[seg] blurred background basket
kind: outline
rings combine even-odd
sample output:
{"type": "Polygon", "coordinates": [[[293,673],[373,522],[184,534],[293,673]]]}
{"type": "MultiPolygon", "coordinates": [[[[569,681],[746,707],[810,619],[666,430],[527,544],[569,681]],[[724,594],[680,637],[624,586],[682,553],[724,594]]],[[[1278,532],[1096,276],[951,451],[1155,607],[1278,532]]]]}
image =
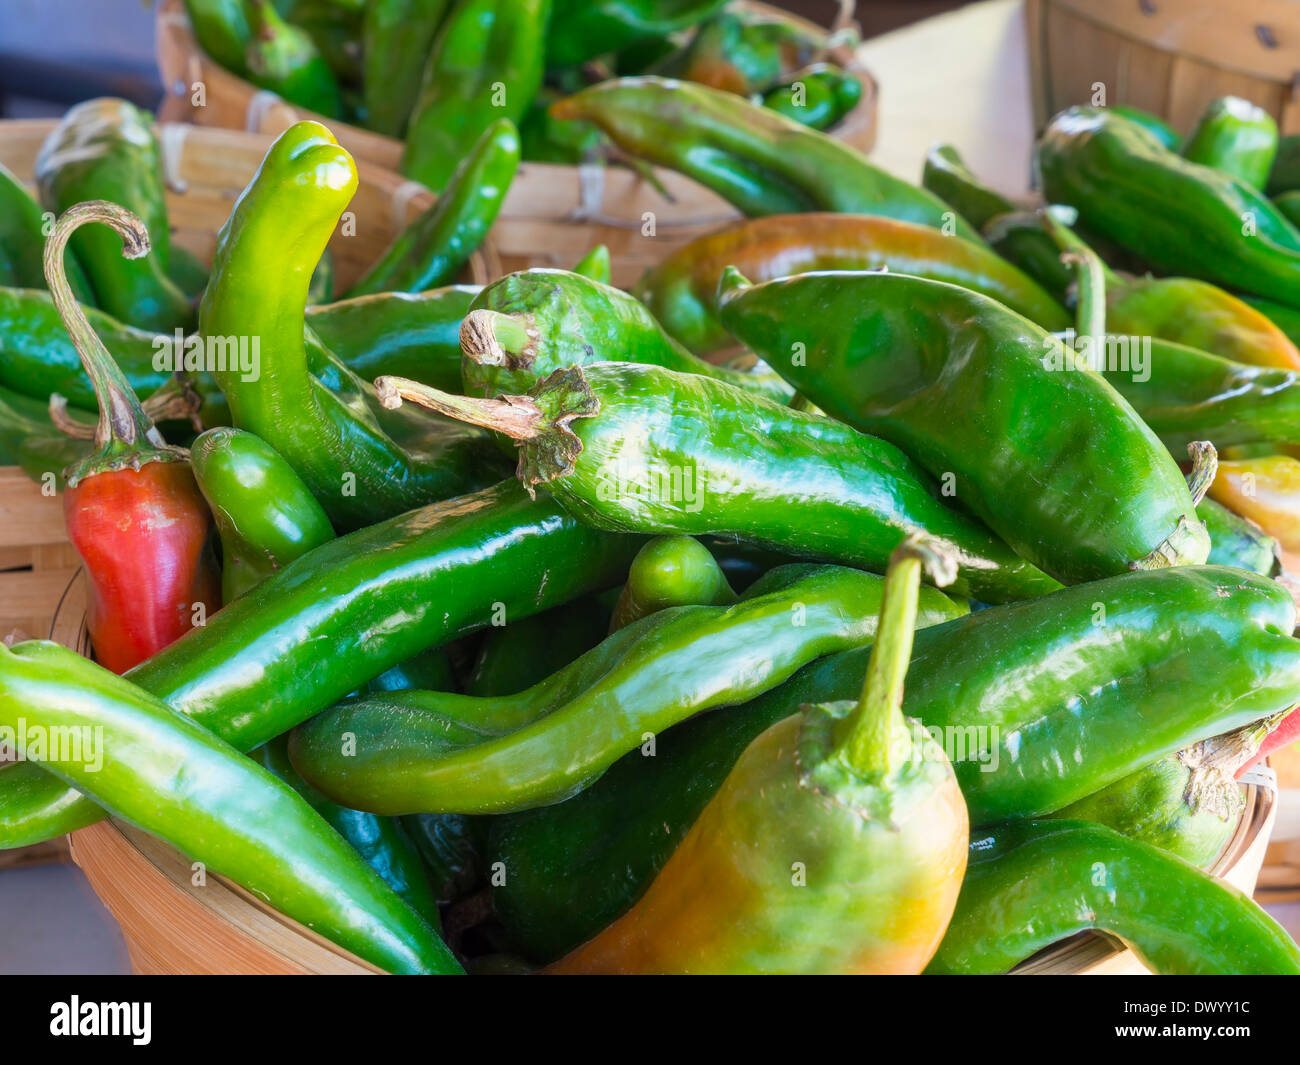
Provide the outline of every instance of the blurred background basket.
{"type": "Polygon", "coordinates": [[[1189,131],[1209,101],[1228,94],[1244,97],[1271,112],[1284,134],[1300,131],[1300,5],[1291,0],[1027,0],[1026,13],[1035,127],[1040,130],[1055,112],[1071,105],[1093,103],[1096,84],[1105,85],[1105,105],[1127,104],[1155,113],[1181,132],[1189,131]]]}
{"type": "MultiPolygon", "coordinates": [[[[528,162],[520,168],[493,229],[493,243],[505,272],[534,265],[570,267],[597,243],[607,244],[612,252],[615,284],[628,285],[679,245],[737,216],[736,210],[716,195],[677,173],[654,171],[668,199],[653,183],[622,167],[582,167],[528,162]],[[653,235],[646,235],[646,211],[654,213],[653,235]]],[[[400,164],[403,142],[295,107],[225,70],[198,48],[180,0],[163,0],[159,7],[156,28],[157,57],[166,96],[159,115],[165,120],[277,134],[300,119],[322,121],[355,157],[395,172],[400,164]],[[201,81],[204,88],[204,107],[193,107],[193,86],[201,81]]],[[[863,86],[861,102],[831,133],[862,151],[870,151],[876,136],[877,87],[870,74],[855,64],[850,51],[833,57],[853,70],[863,86]]],[[[757,2],[753,8],[774,11],[757,2]]]]}

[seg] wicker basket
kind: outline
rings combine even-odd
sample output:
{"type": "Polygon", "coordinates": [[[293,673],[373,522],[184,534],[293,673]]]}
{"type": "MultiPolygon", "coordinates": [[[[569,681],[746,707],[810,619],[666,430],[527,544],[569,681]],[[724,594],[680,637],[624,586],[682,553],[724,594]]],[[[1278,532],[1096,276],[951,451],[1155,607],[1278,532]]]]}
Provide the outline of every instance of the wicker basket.
{"type": "Polygon", "coordinates": [[[1035,126],[1039,129],[1061,108],[1092,102],[1096,83],[1106,86],[1106,104],[1129,104],[1160,115],[1182,133],[1190,130],[1209,101],[1229,93],[1249,99],[1274,115],[1283,133],[1300,133],[1300,4],[1290,0],[1027,0],[1027,25],[1035,126]]]}
{"type": "MultiPolygon", "coordinates": [[[[105,821],[72,834],[72,856],[121,927],[136,973],[176,975],[222,973],[357,973],[378,971],[275,910],[232,883],[209,873],[205,887],[191,884],[191,863],[173,848],[128,825],[105,821]]],[[[1242,819],[1212,871],[1249,894],[1254,888],[1276,813],[1272,783],[1266,780],[1249,785],[1242,819]]],[[[1085,932],[1039,953],[1015,969],[1016,974],[1143,974],[1147,972],[1130,950],[1108,935],[1085,932]]],[[[54,638],[85,655],[90,650],[84,624],[84,582],[77,576],[54,625],[54,638]]]]}
{"type": "MultiPolygon", "coordinates": [[[[584,167],[527,163],[520,168],[493,229],[493,243],[505,272],[532,266],[571,266],[598,242],[611,247],[615,284],[629,285],[676,247],[737,216],[735,210],[719,197],[679,173],[655,171],[668,199],[649,182],[622,168],[584,167]],[[642,236],[645,212],[655,213],[655,236],[642,236]]],[[[166,96],[160,112],[164,119],[275,133],[306,117],[326,123],[345,147],[356,157],[396,171],[403,149],[400,141],[299,109],[224,70],[198,48],[179,0],[163,0],[157,20],[157,55],[166,96]],[[203,83],[206,105],[193,107],[192,86],[203,83]]],[[[865,153],[874,145],[877,91],[874,80],[847,55],[836,57],[850,65],[864,86],[860,105],[832,133],[865,153]]]]}

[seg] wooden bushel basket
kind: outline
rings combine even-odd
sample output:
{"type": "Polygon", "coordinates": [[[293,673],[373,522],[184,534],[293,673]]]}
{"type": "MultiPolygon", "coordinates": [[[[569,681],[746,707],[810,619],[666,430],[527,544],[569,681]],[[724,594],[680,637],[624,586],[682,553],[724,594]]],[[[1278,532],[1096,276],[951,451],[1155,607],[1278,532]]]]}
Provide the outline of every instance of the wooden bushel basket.
{"type": "MultiPolygon", "coordinates": [[[[584,167],[528,162],[521,166],[493,228],[493,243],[505,272],[536,266],[570,267],[596,244],[607,244],[612,254],[615,285],[629,286],[676,247],[738,216],[734,208],[710,191],[674,171],[654,171],[669,200],[652,184],[625,167],[584,167]],[[653,235],[645,235],[647,211],[654,216],[653,235]]],[[[220,67],[198,48],[179,0],[164,0],[158,11],[156,46],[160,72],[166,95],[160,112],[162,119],[278,134],[298,120],[311,119],[327,124],[344,147],[357,158],[397,172],[403,148],[401,141],[297,108],[220,67]],[[193,86],[203,83],[204,107],[194,107],[193,86]]],[[[856,65],[850,53],[833,56],[854,71],[864,88],[860,104],[830,133],[865,153],[875,142],[877,87],[870,74],[856,65]]]]}
{"type": "Polygon", "coordinates": [[[1091,103],[1097,83],[1105,86],[1105,103],[1135,106],[1157,114],[1182,133],[1188,133],[1209,101],[1224,95],[1242,96],[1271,112],[1284,134],[1300,132],[1300,4],[1289,0],[1028,0],[1026,11],[1035,127],[1039,129],[1063,107],[1091,103]]]}

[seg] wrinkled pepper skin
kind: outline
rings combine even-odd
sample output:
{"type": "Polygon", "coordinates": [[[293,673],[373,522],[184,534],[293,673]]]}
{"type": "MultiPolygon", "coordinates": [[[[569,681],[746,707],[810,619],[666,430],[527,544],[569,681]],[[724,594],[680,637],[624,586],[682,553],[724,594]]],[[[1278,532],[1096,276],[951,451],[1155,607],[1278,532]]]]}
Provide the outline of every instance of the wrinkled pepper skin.
{"type": "Polygon", "coordinates": [[[170,842],[189,858],[237,882],[280,911],[380,967],[402,973],[452,973],[461,968],[434,930],[389,888],[295,791],[201,726],[141,689],[52,642],[33,641],[0,650],[0,723],[11,729],[38,724],[44,728],[102,729],[103,765],[93,766],[81,757],[57,757],[51,747],[43,756],[28,746],[25,753],[116,815],[170,842]]]}
{"type": "Polygon", "coordinates": [[[532,269],[507,275],[485,288],[472,304],[472,310],[493,313],[466,319],[461,335],[463,380],[467,392],[488,396],[525,393],[538,381],[561,367],[611,359],[660,366],[672,370],[703,375],[782,401],[789,399],[792,390],[763,366],[747,372],[719,366],[694,356],[669,335],[640,301],[615,287],[576,273],[551,269],[532,269]],[[514,319],[514,323],[501,321],[501,314],[514,319]]]}
{"type": "Polygon", "coordinates": [[[436,931],[442,931],[437,900],[424,870],[420,853],[411,837],[397,820],[348,809],[332,803],[299,777],[286,755],[287,737],[279,737],[257,748],[251,756],[268,771],[298,793],[324,821],[340,835],[375,873],[418,915],[436,931]]]}
{"type": "MultiPolygon", "coordinates": [[[[865,684],[858,700],[801,706],[752,741],[641,899],[611,926],[549,968],[557,973],[833,973],[904,974],[920,972],[936,950],[952,915],[966,863],[960,849],[969,839],[967,811],[944,750],[916,719],[905,719],[900,708],[916,616],[922,556],[912,538],[891,558],[865,684]]],[[[940,585],[949,574],[935,570],[930,575],[940,585]]]]}
{"type": "Polygon", "coordinates": [[[552,105],[552,114],[564,119],[581,119],[595,124],[628,154],[681,172],[716,192],[749,216],[821,211],[879,215],[932,226],[981,244],[979,233],[937,197],[879,169],[850,146],[729,93],[670,79],[646,77],[606,80],[552,105]]]}
{"type": "Polygon", "coordinates": [[[439,30],[451,5],[450,0],[370,0],[365,7],[362,30],[362,88],[367,127],[390,137],[403,138],[418,95],[425,65],[439,30]]]}
{"type": "MultiPolygon", "coordinates": [[[[40,206],[11,172],[0,163],[0,286],[21,289],[43,289],[45,285],[42,258],[45,237],[45,216],[40,206]]],[[[64,266],[67,279],[78,301],[84,304],[94,306],[94,294],[83,268],[73,253],[68,252],[64,266]]]]}
{"type": "Polygon", "coordinates": [[[96,305],[127,325],[166,333],[193,325],[195,308],[166,272],[170,249],[160,151],[150,116],[123,99],[99,98],[74,105],[45,140],[36,161],[35,176],[43,206],[58,215],[78,202],[101,199],[116,203],[140,217],[149,233],[152,251],[139,259],[124,259],[119,239],[102,227],[89,227],[75,234],[72,251],[90,279],[96,305]]]}
{"type": "Polygon", "coordinates": [[[1267,111],[1240,97],[1226,96],[1213,101],[1201,116],[1183,148],[1182,155],[1190,161],[1216,169],[1259,190],[1265,188],[1278,149],[1279,137],[1277,123],[1267,111]]]}
{"type": "Polygon", "coordinates": [[[1023,557],[1066,584],[1119,573],[1133,566],[1204,563],[1210,546],[1181,473],[1161,443],[1113,388],[1092,373],[1050,371],[1045,360],[1067,352],[1050,334],[984,296],[936,281],[879,273],[808,274],[747,287],[735,274],[722,298],[722,323],[800,392],[831,415],[894,442],[936,477],[955,476],[955,496],[1023,557]]]}
{"type": "Polygon", "coordinates": [[[518,126],[542,83],[544,57],[541,45],[550,15],[551,0],[467,0],[452,10],[440,31],[424,72],[419,95],[411,115],[401,165],[402,173],[441,193],[462,159],[490,125],[502,117],[518,126]]]}
{"type": "Polygon", "coordinates": [[[518,477],[528,489],[542,483],[569,512],[593,527],[646,534],[725,535],[798,556],[880,571],[908,532],[924,532],[956,559],[959,573],[953,591],[991,603],[1027,598],[1059,587],[976,521],[942,503],[938,486],[898,448],[827,417],[802,412],[705,377],[630,363],[595,363],[556,371],[521,398],[478,400],[379,382],[381,398],[393,387],[403,397],[505,432],[520,443],[518,477]]]}
{"type": "MultiPolygon", "coordinates": [[[[483,853],[487,862],[503,862],[507,877],[492,889],[493,906],[516,948],[540,962],[552,961],[599,933],[633,905],[675,850],[751,741],[790,714],[790,704],[767,698],[759,712],[751,712],[756,703],[697,716],[658,735],[653,758],[636,749],[620,759],[591,786],[563,803],[493,818],[483,853]]],[[[936,591],[921,590],[917,628],[940,624],[964,613],[963,607],[936,591]]]]}
{"type": "Polygon", "coordinates": [[[717,284],[727,266],[732,266],[757,283],[800,273],[827,270],[887,270],[953,283],[985,294],[1051,331],[1064,329],[1070,322],[1067,313],[1044,289],[986,248],[964,241],[953,241],[934,228],[880,217],[813,213],[775,216],[739,222],[682,246],[644,274],[633,290],[670,334],[698,355],[735,344],[716,316],[717,284]]]}
{"type": "Polygon", "coordinates": [[[342,113],[342,96],[337,78],[311,36],[305,29],[283,20],[271,0],[243,0],[250,24],[250,37],[244,58],[244,69],[249,80],[261,88],[275,93],[291,104],[329,118],[339,118],[342,113]]]}
{"type": "Polygon", "coordinates": [[[1239,515],[1208,495],[1197,507],[1197,515],[1206,526],[1212,544],[1208,564],[1233,566],[1267,576],[1277,576],[1280,571],[1280,543],[1253,521],[1239,515]]]}
{"type": "Polygon", "coordinates": [[[1134,252],[1158,270],[1197,277],[1292,305],[1300,305],[1300,233],[1259,191],[1227,175],[1180,158],[1134,124],[1102,110],[1075,107],[1058,114],[1049,125],[1036,152],[1047,200],[1077,207],[1081,222],[1134,252]],[[1250,236],[1243,233],[1247,215],[1255,231],[1250,236]]]}
{"type": "Polygon", "coordinates": [[[1254,522],[1277,541],[1286,552],[1300,552],[1300,461],[1289,455],[1269,455],[1239,460],[1226,460],[1220,463],[1217,475],[1209,490],[1209,496],[1234,512],[1254,522]]]}
{"type": "Polygon", "coordinates": [[[464,687],[465,694],[477,697],[514,695],[540,682],[560,668],[570,664],[602,641],[609,630],[610,610],[601,598],[585,597],[541,613],[509,621],[504,626],[488,628],[464,687]]]}
{"type": "MultiPolygon", "coordinates": [[[[324,544],[209,618],[207,623],[133,671],[129,679],[240,749],[250,750],[333,704],[374,677],[427,648],[489,625],[493,603],[501,603],[508,616],[522,617],[619,582],[641,540],[600,533],[580,525],[549,500],[531,501],[516,483],[506,482],[475,494],[420,509],[324,544]]],[[[41,771],[21,764],[0,776],[0,805],[6,819],[0,848],[19,846],[63,833],[94,819],[93,803],[70,801],[61,781],[32,781],[41,771]]]]}
{"type": "Polygon", "coordinates": [[[514,698],[471,699],[434,693],[402,693],[344,704],[313,719],[290,736],[290,757],[304,778],[338,802],[379,813],[503,813],[561,801],[581,791],[619,758],[670,726],[713,707],[743,702],[778,684],[815,657],[869,641],[875,635],[881,578],[846,568],[797,565],[770,574],[733,607],[679,606],[626,627],[570,666],[514,698]],[[345,733],[355,736],[354,753],[343,757],[339,740],[345,733]],[[790,624],[796,613],[804,624],[790,624]]]}
{"type": "Polygon", "coordinates": [[[619,51],[643,41],[657,39],[691,27],[707,18],[723,6],[724,0],[568,0],[556,0],[545,44],[546,62],[549,67],[572,66],[607,53],[619,51]]]}
{"type": "Polygon", "coordinates": [[[460,162],[436,202],[401,232],[379,259],[348,291],[348,298],[381,292],[419,292],[445,285],[454,280],[491,228],[509,189],[520,161],[519,133],[510,119],[501,119],[488,126],[460,162]]]}
{"type": "Polygon", "coordinates": [[[1038,950],[1082,930],[1099,929],[1120,937],[1147,967],[1161,975],[1299,974],[1300,950],[1280,926],[1241,891],[1150,845],[1128,839],[1103,826],[1080,821],[1015,822],[972,834],[970,859],[958,904],[947,934],[926,972],[944,974],[989,974],[1005,972],[1038,950]]]}
{"type": "Polygon", "coordinates": [[[337,366],[340,382],[318,380],[303,339],[309,277],[357,184],[356,164],[325,128],[311,121],[295,124],[274,143],[219,234],[212,276],[200,309],[200,331],[210,344],[217,338],[257,340],[261,349],[257,376],[250,381],[239,366],[213,367],[213,375],[229,402],[233,424],[263,438],[299,473],[338,529],[349,529],[478,487],[491,475],[483,457],[485,441],[446,424],[436,436],[408,449],[390,435],[392,428],[377,421],[362,397],[364,385],[337,366]],[[353,395],[339,397],[341,386],[353,395]]]}
{"type": "Polygon", "coordinates": [[[191,445],[191,462],[197,483],[212,512],[223,547],[222,602],[229,603],[310,550],[334,538],[334,531],[325,513],[297,474],[270,446],[249,432],[228,427],[204,431],[191,445]]]}
{"type": "Polygon", "coordinates": [[[614,609],[610,624],[611,631],[615,631],[658,611],[678,606],[694,605],[717,606],[735,602],[736,596],[716,560],[704,545],[691,536],[670,536],[653,539],[643,547],[634,559],[614,609]]]}

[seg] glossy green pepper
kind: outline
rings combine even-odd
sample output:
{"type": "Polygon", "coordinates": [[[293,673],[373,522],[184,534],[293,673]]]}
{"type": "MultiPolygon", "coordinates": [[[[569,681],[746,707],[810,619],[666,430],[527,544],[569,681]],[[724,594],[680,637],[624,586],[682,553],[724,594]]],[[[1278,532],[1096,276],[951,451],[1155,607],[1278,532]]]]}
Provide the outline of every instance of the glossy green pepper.
{"type": "Polygon", "coordinates": [[[727,0],[566,0],[555,0],[553,13],[545,43],[546,63],[551,67],[575,65],[604,54],[619,51],[646,40],[653,40],[696,25],[721,8],[727,0]]]}
{"type": "Polygon", "coordinates": [[[251,33],[244,57],[244,68],[250,81],[262,88],[275,93],[290,103],[329,118],[338,118],[342,112],[342,98],[337,78],[310,35],[303,29],[284,20],[270,0],[244,0],[251,33]]]}
{"type": "Polygon", "coordinates": [[[973,225],[982,230],[992,219],[1017,209],[1004,196],[984,186],[966,164],[955,147],[948,144],[940,144],[931,148],[926,156],[923,170],[922,185],[953,207],[973,225]]]}
{"type": "Polygon", "coordinates": [[[1267,576],[1277,576],[1281,569],[1280,555],[1281,549],[1277,540],[1268,534],[1254,522],[1237,514],[1207,495],[1197,506],[1197,515],[1206,526],[1211,541],[1211,551],[1207,560],[1208,564],[1233,566],[1267,576]]]}
{"type": "MultiPolygon", "coordinates": [[[[40,206],[11,172],[0,163],[0,286],[24,289],[44,289],[43,251],[46,234],[45,216],[40,206]]],[[[93,291],[79,261],[70,249],[65,260],[65,275],[79,303],[94,305],[93,291]]]]}
{"type": "Polygon", "coordinates": [[[979,232],[930,192],[913,186],[876,167],[852,147],[734,95],[695,84],[651,77],[605,80],[555,104],[551,112],[561,118],[586,120],[600,127],[623,151],[652,163],[678,170],[721,195],[744,213],[752,216],[817,210],[878,215],[929,225],[981,243],[979,232]]]}
{"type": "Polygon", "coordinates": [[[1198,277],[1293,305],[1300,302],[1300,233],[1259,191],[1237,179],[1178,157],[1133,123],[1102,110],[1075,107],[1055,116],[1037,147],[1037,159],[1047,200],[1077,207],[1081,222],[1138,254],[1158,270],[1198,277]]]}
{"type": "Polygon", "coordinates": [[[287,756],[287,737],[280,737],[257,748],[252,755],[263,767],[292,788],[348,843],[374,872],[417,914],[436,930],[441,932],[441,923],[437,900],[424,870],[422,857],[413,840],[398,820],[347,809],[331,802],[305,782],[294,770],[287,756]]]}
{"type": "Polygon", "coordinates": [[[1214,100],[1202,114],[1182,150],[1183,156],[1190,161],[1217,169],[1259,190],[1265,188],[1277,152],[1279,139],[1277,123],[1267,111],[1240,97],[1228,96],[1214,100]]]}
{"type": "Polygon", "coordinates": [[[431,927],[400,899],[296,792],[204,728],[126,680],[53,643],[34,641],[0,649],[0,723],[14,736],[20,753],[90,796],[108,810],[166,840],[192,859],[236,881],[281,911],[373,963],[396,972],[459,972],[459,965],[431,927]],[[36,741],[54,728],[79,734],[99,730],[102,760],[83,759],[80,743],[76,751],[36,741]]]}
{"type": "Polygon", "coordinates": [[[489,125],[468,150],[435,203],[404,229],[389,247],[348,292],[349,298],[380,292],[418,292],[443,286],[454,280],[491,228],[518,168],[520,150],[518,132],[511,120],[503,118],[489,125]]]}
{"type": "Polygon", "coordinates": [[[123,323],[164,333],[192,325],[195,311],[189,299],[167,275],[170,246],[160,151],[150,115],[124,100],[102,97],[73,106],[46,139],[36,160],[35,175],[43,205],[57,215],[79,202],[103,198],[118,204],[143,219],[151,239],[144,256],[130,261],[122,256],[120,239],[104,226],[86,227],[76,233],[71,245],[93,288],[96,304],[123,323]]]}
{"type": "Polygon", "coordinates": [[[695,605],[718,606],[735,602],[736,595],[713,556],[701,542],[690,536],[668,536],[655,538],[641,548],[634,560],[611,617],[610,630],[616,631],[648,615],[677,606],[695,605]]]}
{"type": "Polygon", "coordinates": [[[195,38],[202,49],[226,70],[241,76],[246,74],[246,52],[252,37],[244,0],[184,0],[184,4],[195,38]]]}
{"type": "Polygon", "coordinates": [[[856,106],[861,94],[861,83],[853,75],[827,64],[820,64],[789,84],[772,89],[763,96],[763,106],[812,128],[823,131],[832,127],[856,106]]]}
{"type": "MultiPolygon", "coordinates": [[[[31,479],[43,484],[53,483],[57,488],[63,488],[63,470],[88,456],[93,449],[90,438],[73,438],[60,431],[51,421],[47,405],[0,386],[0,447],[6,454],[6,464],[17,465],[31,479]]],[[[94,417],[83,413],[85,427],[93,429],[94,417]]]]}
{"type": "Polygon", "coordinates": [[[1080,931],[1098,928],[1121,938],[1153,972],[1168,975],[1300,974],[1300,949],[1272,918],[1235,888],[1150,845],[1127,839],[1102,825],[1065,820],[1012,823],[972,834],[970,859],[957,908],[941,946],[926,972],[944,974],[1004,973],[1040,949],[1080,931]]]}
{"type": "Polygon", "coordinates": [[[303,777],[337,801],[381,813],[500,813],[559,802],[581,791],[622,755],[652,741],[656,733],[711,707],[743,702],[780,683],[801,666],[822,655],[870,641],[875,634],[882,584],[880,577],[844,568],[797,565],[770,573],[732,607],[687,606],[663,611],[620,630],[576,662],[515,697],[472,699],[428,692],[404,693],[341,704],[293,732],[290,757],[303,777]]]}
{"type": "Polygon", "coordinates": [[[462,369],[465,391],[486,396],[523,393],[558,368],[614,359],[664,367],[671,370],[701,375],[785,402],[793,390],[763,366],[746,372],[719,366],[694,356],[668,334],[639,300],[612,286],[572,272],[550,269],[531,269],[501,277],[476,297],[461,329],[462,369]]]}
{"type": "Polygon", "coordinates": [[[365,385],[342,366],[333,366],[335,377],[322,381],[304,342],[305,309],[310,275],[357,184],[356,165],[325,128],[311,121],[293,125],[272,145],[257,175],[243,192],[218,237],[213,273],[200,309],[200,331],[211,353],[221,344],[227,357],[211,369],[230,405],[233,424],[263,438],[297,471],[338,528],[351,528],[481,485],[494,475],[483,441],[448,425],[437,427],[434,437],[408,445],[395,439],[392,422],[378,420],[365,402],[365,385]],[[251,373],[243,358],[245,344],[251,357],[255,341],[261,353],[251,373]],[[227,354],[240,344],[238,360],[227,354]]]}
{"type": "Polygon", "coordinates": [[[1114,105],[1109,109],[1114,113],[1141,126],[1169,150],[1176,152],[1183,140],[1175,129],[1156,115],[1145,110],[1126,105],[1114,105]]]}
{"type": "Polygon", "coordinates": [[[1209,539],[1194,515],[1195,503],[1176,464],[1155,436],[1114,389],[1092,373],[1053,369],[1071,353],[1049,334],[988,298],[952,285],[902,275],[862,272],[803,275],[751,286],[735,273],[723,277],[722,324],[828,414],[894,442],[937,478],[947,478],[957,498],[1026,559],[1068,584],[1137,568],[1205,562],[1209,539]]]}
{"type": "Polygon", "coordinates": [[[340,113],[345,115],[352,110],[351,90],[361,85],[363,77],[362,34],[365,2],[341,3],[336,0],[292,0],[285,13],[288,21],[305,32],[339,83],[344,100],[340,113]]]}
{"type": "Polygon", "coordinates": [[[465,694],[477,697],[513,695],[533,686],[598,645],[608,632],[610,615],[608,604],[596,597],[585,597],[544,612],[490,627],[484,637],[464,686],[465,694]]]}
{"type": "Polygon", "coordinates": [[[550,14],[551,0],[467,0],[453,9],[438,35],[423,75],[419,96],[411,115],[401,167],[403,173],[441,193],[461,160],[491,124],[503,117],[518,125],[541,85],[543,69],[542,41],[550,14]]]}
{"type": "Polygon", "coordinates": [[[611,257],[608,247],[602,243],[592,247],[590,251],[574,265],[572,272],[588,279],[607,285],[612,285],[612,266],[611,257]]]}
{"type": "Polygon", "coordinates": [[[550,105],[563,96],[554,86],[543,85],[519,124],[522,159],[529,162],[542,162],[576,166],[604,159],[610,146],[607,138],[597,129],[584,122],[558,119],[550,114],[550,105]]]}
{"type": "Polygon", "coordinates": [[[954,590],[990,602],[1027,598],[1054,589],[1058,584],[1019,557],[977,522],[941,503],[939,487],[900,450],[832,419],[805,413],[704,377],[630,363],[593,363],[556,371],[522,397],[487,400],[454,396],[388,377],[376,381],[381,398],[402,397],[504,433],[519,444],[518,477],[528,489],[543,484],[568,511],[594,527],[651,534],[729,535],[795,555],[879,570],[908,532],[923,531],[957,559],[959,576],[954,590]]]}
{"type": "Polygon", "coordinates": [[[725,7],[702,24],[686,46],[676,55],[660,65],[655,72],[747,97],[764,93],[809,67],[826,52],[830,43],[827,33],[804,22],[796,22],[783,13],[770,10],[754,10],[739,5],[725,7]]]}
{"type": "Polygon", "coordinates": [[[404,136],[411,112],[416,102],[425,65],[439,30],[451,5],[450,0],[370,0],[365,7],[361,42],[363,67],[362,84],[367,126],[379,133],[398,138],[404,136]]]}
{"type": "MultiPolygon", "coordinates": [[[[132,671],[129,679],[235,746],[248,751],[338,701],[367,681],[427,648],[489,625],[494,612],[519,618],[619,582],[639,545],[639,538],[613,536],[585,528],[550,500],[532,501],[516,483],[506,482],[469,496],[426,507],[323,544],[208,619],[206,623],[132,671]]],[[[34,766],[18,765],[0,773],[0,849],[24,845],[77,829],[102,817],[98,808],[34,766]]]]}
{"type": "Polygon", "coordinates": [[[296,473],[272,448],[253,434],[227,426],[203,432],[191,446],[191,463],[196,480],[212,512],[222,543],[222,603],[229,603],[310,550],[334,538],[334,532],[325,513],[296,473]]]}

